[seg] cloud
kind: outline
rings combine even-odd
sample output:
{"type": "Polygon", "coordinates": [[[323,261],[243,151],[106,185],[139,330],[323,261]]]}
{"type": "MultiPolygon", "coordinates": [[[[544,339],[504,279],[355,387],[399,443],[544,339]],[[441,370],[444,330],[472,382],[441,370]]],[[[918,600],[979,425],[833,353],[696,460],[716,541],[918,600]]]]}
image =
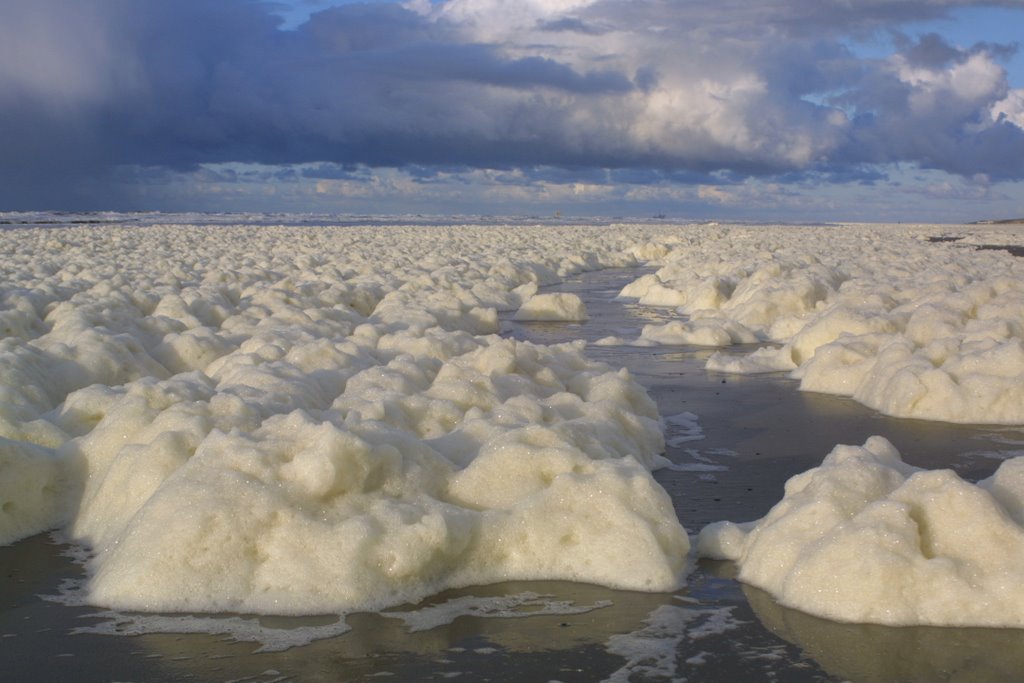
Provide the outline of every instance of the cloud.
{"type": "Polygon", "coordinates": [[[1024,130],[1014,124],[1014,101],[1006,80],[1005,71],[987,50],[960,49],[944,44],[934,36],[925,36],[868,73],[860,83],[837,99],[860,113],[851,130],[847,145],[841,150],[843,159],[872,163],[912,162],[923,168],[936,169],[967,177],[982,172],[997,180],[1024,178],[1024,165],[1020,161],[1024,140],[1024,130]]]}
{"type": "Polygon", "coordinates": [[[847,42],[970,5],[1017,4],[916,0],[771,0],[754,4],[740,0],[461,0],[337,5],[315,13],[295,29],[283,29],[276,4],[254,0],[36,0],[7,8],[0,29],[0,140],[0,200],[5,205],[116,200],[114,188],[104,195],[101,182],[127,166],[189,171],[211,163],[304,164],[303,176],[342,183],[363,167],[505,169],[530,177],[539,167],[574,176],[583,195],[620,173],[708,185],[715,176],[862,178],[872,164],[910,163],[969,177],[983,171],[996,180],[1024,178],[1024,136],[1019,91],[1010,91],[1001,62],[1015,48],[1000,45],[952,46],[936,33],[914,38],[897,34],[897,53],[885,60],[859,58],[847,42]]]}
{"type": "Polygon", "coordinates": [[[1006,98],[997,102],[992,106],[991,115],[995,121],[1005,121],[1014,124],[1019,128],[1024,129],[1024,89],[1017,89],[1009,92],[1006,98]]]}

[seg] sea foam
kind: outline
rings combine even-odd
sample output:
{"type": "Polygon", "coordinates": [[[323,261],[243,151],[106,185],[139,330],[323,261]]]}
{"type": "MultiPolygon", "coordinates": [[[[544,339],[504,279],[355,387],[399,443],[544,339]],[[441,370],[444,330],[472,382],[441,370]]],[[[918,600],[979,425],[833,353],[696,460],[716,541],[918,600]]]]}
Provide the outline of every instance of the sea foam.
{"type": "MultiPolygon", "coordinates": [[[[648,591],[674,590],[683,583],[689,543],[667,494],[650,475],[665,445],[659,411],[630,374],[588,359],[581,343],[542,346],[500,338],[498,311],[563,320],[583,318],[582,301],[539,290],[583,270],[654,263],[662,268],[625,288],[621,295],[677,309],[678,320],[645,328],[639,343],[762,344],[746,357],[711,356],[709,368],[734,372],[789,371],[809,390],[844,394],[892,415],[962,422],[1024,423],[1024,293],[1021,261],[1003,253],[929,241],[922,226],[314,226],[149,224],[3,230],[0,305],[0,542],[58,527],[89,551],[87,599],[96,604],[132,610],[255,612],[281,614],[337,613],[406,603],[450,587],[515,579],[566,579],[648,591]]],[[[1006,464],[990,482],[976,487],[946,473],[913,473],[880,441],[871,441],[853,457],[835,456],[867,495],[849,502],[828,483],[806,508],[831,513],[754,529],[725,525],[705,534],[704,548],[741,560],[745,580],[764,586],[790,604],[839,619],[883,619],[858,603],[862,576],[825,590],[822,582],[854,557],[865,575],[903,576],[909,598],[891,601],[892,623],[973,623],[983,618],[958,606],[971,597],[991,606],[987,623],[1014,623],[998,605],[1011,593],[1019,520],[1016,465],[1006,464]],[[823,543],[800,536],[802,525],[821,531],[832,550],[793,564],[802,550],[823,543]],[[758,547],[776,560],[761,562],[758,547]]],[[[779,509],[800,508],[788,497],[779,509]]]]}
{"type": "Polygon", "coordinates": [[[613,231],[587,234],[588,251],[579,251],[580,228],[321,227],[152,225],[5,231],[4,339],[0,342],[0,459],[4,468],[0,532],[5,543],[55,526],[89,550],[87,602],[127,610],[295,614],[340,613],[412,602],[447,588],[518,579],[564,579],[646,591],[673,590],[682,584],[689,541],[666,494],[650,475],[665,442],[656,406],[629,374],[587,359],[582,343],[542,346],[497,337],[497,311],[530,310],[530,300],[562,318],[582,316],[580,299],[539,296],[536,289],[582,270],[636,264],[629,240],[613,231]]]}
{"type": "MultiPolygon", "coordinates": [[[[674,307],[680,319],[644,327],[639,342],[723,346],[772,342],[748,355],[714,354],[706,363],[709,370],[735,373],[790,372],[804,390],[848,396],[887,415],[951,422],[1024,424],[1024,261],[997,249],[981,252],[962,244],[929,242],[921,226],[745,227],[716,226],[686,231],[662,258],[664,266],[626,286],[619,295],[649,305],[674,307]]],[[[1022,237],[1010,230],[990,236],[1000,243],[1018,243],[1022,237]]],[[[964,227],[963,234],[982,242],[986,232],[964,227]]]]}
{"type": "Polygon", "coordinates": [[[861,446],[837,446],[819,466],[788,480],[784,498],[761,520],[744,524],[720,521],[701,530],[697,550],[702,556],[737,561],[740,580],[770,592],[781,604],[836,621],[905,625],[1024,627],[1024,614],[1020,610],[1024,589],[1024,457],[1005,461],[990,478],[973,485],[949,470],[928,471],[906,465],[892,444],[877,435],[861,446]]]}

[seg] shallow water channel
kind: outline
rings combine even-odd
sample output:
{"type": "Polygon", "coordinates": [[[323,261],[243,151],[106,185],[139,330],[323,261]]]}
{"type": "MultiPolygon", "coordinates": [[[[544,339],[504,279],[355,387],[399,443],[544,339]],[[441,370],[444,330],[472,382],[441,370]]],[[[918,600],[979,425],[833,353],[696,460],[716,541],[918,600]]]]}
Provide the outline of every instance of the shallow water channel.
{"type": "MultiPolygon", "coordinates": [[[[0,670],[5,681],[362,681],[366,680],[561,681],[884,681],[1015,681],[1024,669],[1024,631],[992,629],[896,628],[832,623],[777,606],[769,596],[735,582],[731,563],[701,562],[694,567],[686,587],[674,594],[633,593],[567,582],[517,582],[452,591],[380,614],[348,615],[349,632],[332,637],[318,637],[342,630],[338,618],[262,618],[232,615],[192,617],[120,615],[52,600],[64,581],[80,580],[82,570],[50,536],[38,536],[0,549],[0,670]],[[296,642],[319,636],[308,644],[272,651],[292,633],[296,642]],[[159,632],[192,629],[205,633],[159,632]]],[[[667,456],[675,465],[655,473],[672,498],[679,517],[692,534],[711,521],[758,519],[781,497],[785,479],[818,463],[838,443],[861,443],[876,433],[892,441],[910,464],[931,468],[950,467],[972,481],[989,475],[1003,458],[1024,454],[1024,428],[951,425],[883,417],[847,399],[798,392],[794,381],[778,375],[734,377],[704,371],[704,362],[713,349],[695,347],[590,346],[587,353],[614,366],[626,366],[654,397],[666,422],[667,456]]],[[[635,339],[644,323],[665,320],[672,312],[613,300],[621,287],[641,274],[635,270],[612,270],[583,274],[557,287],[583,296],[591,319],[581,324],[504,322],[503,334],[544,343],[615,336],[635,339]]],[[[748,353],[752,348],[736,347],[729,352],[748,353]]]]}

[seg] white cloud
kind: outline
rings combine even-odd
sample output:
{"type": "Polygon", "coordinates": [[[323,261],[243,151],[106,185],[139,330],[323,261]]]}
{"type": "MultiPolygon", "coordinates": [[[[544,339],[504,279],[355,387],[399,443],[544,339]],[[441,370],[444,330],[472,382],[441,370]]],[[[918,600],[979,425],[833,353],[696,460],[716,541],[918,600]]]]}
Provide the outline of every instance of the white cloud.
{"type": "Polygon", "coordinates": [[[993,120],[1005,120],[1015,125],[1019,128],[1024,129],[1024,89],[1016,89],[1009,91],[1006,98],[997,102],[992,106],[991,113],[993,120]]]}
{"type": "Polygon", "coordinates": [[[539,22],[548,21],[568,14],[594,4],[597,0],[449,0],[432,8],[429,14],[432,18],[445,20],[461,26],[470,31],[479,39],[486,40],[504,39],[519,35],[522,30],[536,28],[539,22]]]}
{"type": "Polygon", "coordinates": [[[947,106],[950,100],[972,107],[979,107],[990,103],[1001,96],[1006,90],[1006,77],[1004,69],[987,53],[978,52],[946,68],[914,67],[904,55],[895,55],[890,60],[892,67],[900,81],[913,87],[909,100],[912,110],[916,114],[921,114],[942,106],[947,106]]]}

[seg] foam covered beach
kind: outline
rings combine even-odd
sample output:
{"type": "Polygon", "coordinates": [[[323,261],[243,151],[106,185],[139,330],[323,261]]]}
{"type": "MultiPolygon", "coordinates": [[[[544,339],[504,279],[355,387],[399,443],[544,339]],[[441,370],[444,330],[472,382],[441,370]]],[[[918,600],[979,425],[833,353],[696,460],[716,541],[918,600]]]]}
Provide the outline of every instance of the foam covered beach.
{"type": "MultiPolygon", "coordinates": [[[[5,253],[0,321],[0,463],[0,535],[6,543],[54,528],[88,552],[87,601],[120,609],[305,614],[377,610],[456,587],[520,579],[563,579],[641,591],[675,591],[684,585],[690,542],[670,496],[654,478],[668,427],[647,392],[627,371],[592,359],[584,342],[541,345],[502,336],[501,318],[569,325],[589,315],[579,298],[554,292],[566,277],[598,269],[651,267],[619,296],[662,307],[671,321],[650,324],[638,338],[605,338],[599,344],[742,346],[742,352],[711,355],[711,371],[792,373],[803,390],[847,396],[884,414],[943,422],[1024,424],[1024,269],[1010,253],[971,246],[1020,240],[1013,228],[942,228],[934,226],[508,225],[287,226],[239,221],[216,224],[155,219],[144,224],[13,228],[0,231],[5,253]],[[957,241],[933,241],[953,229],[957,241]]],[[[767,581],[751,580],[793,605],[815,611],[767,581]]],[[[880,556],[868,544],[848,541],[867,561],[880,556]]],[[[855,607],[838,607],[829,617],[861,619],[855,607]]],[[[957,492],[957,480],[936,476],[933,486],[957,492]]],[[[1005,509],[1016,489],[1001,487],[1005,509]]],[[[1008,616],[985,623],[1017,626],[1008,616]]]]}
{"type": "Polygon", "coordinates": [[[1021,424],[1024,417],[1024,267],[1003,250],[975,251],[969,245],[1009,239],[1011,244],[1021,239],[1018,231],[974,231],[947,239],[941,229],[868,225],[827,229],[795,226],[778,229],[726,228],[688,233],[671,246],[660,269],[628,285],[620,295],[651,305],[671,307],[681,313],[679,320],[646,326],[636,343],[723,346],[768,342],[772,344],[742,357],[719,355],[709,359],[708,368],[733,374],[791,371],[803,390],[847,396],[887,415],[949,422],[1021,424]]]}
{"type": "Polygon", "coordinates": [[[3,348],[3,538],[8,541],[57,526],[91,551],[89,600],[97,604],[144,610],[242,611],[287,614],[372,609],[408,601],[451,587],[513,579],[558,578],[645,590],[671,590],[680,586],[689,541],[649,470],[663,445],[657,409],[629,374],[586,359],[581,345],[538,346],[497,337],[497,310],[517,310],[542,286],[581,269],[634,264],[627,240],[602,231],[477,228],[310,228],[154,225],[142,229],[115,227],[8,231],[3,348]]]}

